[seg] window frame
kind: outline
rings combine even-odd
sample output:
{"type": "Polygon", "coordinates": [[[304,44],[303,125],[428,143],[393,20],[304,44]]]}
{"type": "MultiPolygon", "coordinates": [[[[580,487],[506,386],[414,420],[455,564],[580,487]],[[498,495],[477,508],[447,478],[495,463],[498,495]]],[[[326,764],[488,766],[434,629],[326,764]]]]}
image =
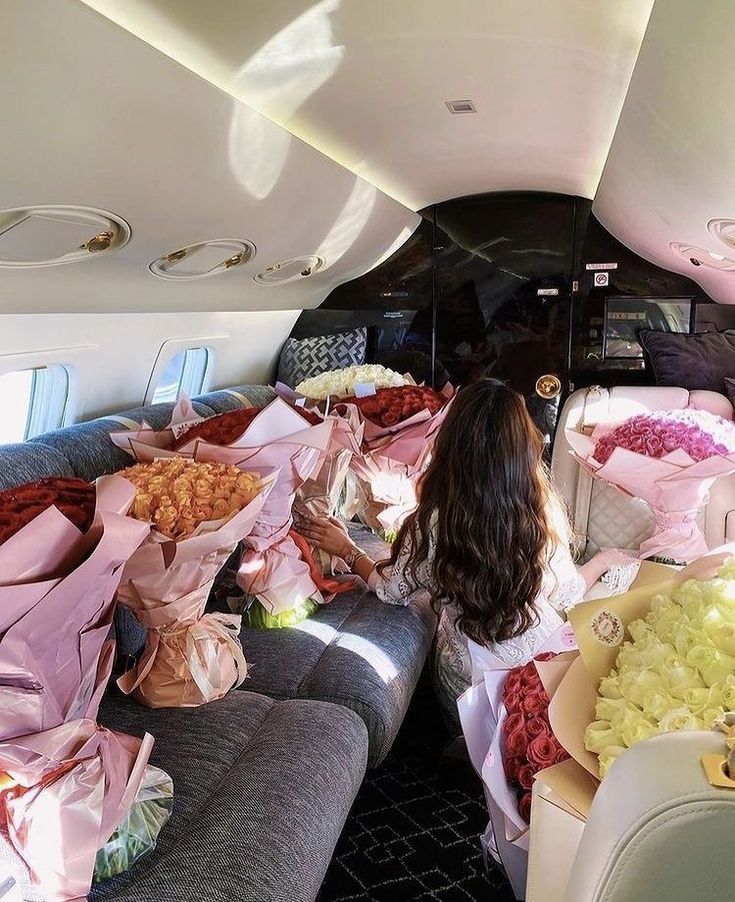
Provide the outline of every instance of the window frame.
{"type": "MultiPolygon", "coordinates": [[[[170,362],[177,354],[202,348],[207,351],[207,361],[203,375],[201,388],[192,394],[196,396],[207,392],[212,381],[216,355],[216,347],[219,342],[229,339],[229,335],[220,335],[199,336],[181,339],[168,339],[161,344],[150,374],[143,402],[146,406],[155,403],[153,399],[158,388],[158,384],[170,362]]],[[[181,393],[181,380],[177,392],[177,400],[181,393]]]]}

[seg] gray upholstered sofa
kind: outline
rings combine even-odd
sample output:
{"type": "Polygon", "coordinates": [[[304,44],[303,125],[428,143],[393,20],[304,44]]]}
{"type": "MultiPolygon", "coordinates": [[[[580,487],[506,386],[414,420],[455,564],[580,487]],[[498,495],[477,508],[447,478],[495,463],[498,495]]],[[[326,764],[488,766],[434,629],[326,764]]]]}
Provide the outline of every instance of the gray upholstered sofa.
{"type": "MultiPolygon", "coordinates": [[[[155,852],[122,877],[95,886],[90,899],[126,902],[180,902],[184,900],[271,902],[314,900],[366,767],[378,765],[387,754],[401,724],[432,641],[436,621],[429,608],[384,606],[363,587],[336,599],[296,628],[280,630],[243,629],[241,638],[251,673],[243,686],[220,701],[196,709],[150,710],[122,696],[111,686],[99,715],[106,726],[141,736],[146,729],[157,738],[151,761],[171,773],[175,784],[175,809],[155,852]]],[[[42,435],[22,444],[0,446],[0,489],[50,475],[76,475],[90,480],[128,466],[131,460],[109,440],[109,432],[135,426],[144,419],[158,429],[169,423],[171,404],[137,408],[42,435]]],[[[195,398],[195,410],[210,416],[251,403],[263,405],[275,395],[265,386],[237,386],[195,398]]]]}

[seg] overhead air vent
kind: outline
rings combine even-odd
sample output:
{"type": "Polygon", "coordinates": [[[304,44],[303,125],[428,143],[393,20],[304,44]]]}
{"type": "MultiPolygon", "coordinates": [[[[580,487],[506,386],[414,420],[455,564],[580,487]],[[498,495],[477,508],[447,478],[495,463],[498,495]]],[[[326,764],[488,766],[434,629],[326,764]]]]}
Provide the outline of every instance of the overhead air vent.
{"type": "Polygon", "coordinates": [[[273,265],[254,277],[255,282],[263,286],[282,285],[286,283],[302,280],[311,276],[325,267],[325,258],[315,255],[310,255],[290,259],[273,265]]]}
{"type": "Polygon", "coordinates": [[[672,242],[669,246],[672,251],[680,257],[684,259],[693,267],[703,267],[720,271],[735,271],[735,260],[726,257],[699,247],[677,242],[672,242]]]}
{"type": "Polygon", "coordinates": [[[58,205],[54,206],[30,206],[0,211],[0,267],[25,268],[48,266],[80,262],[107,255],[123,247],[130,240],[131,230],[127,222],[114,213],[99,209],[79,206],[58,205]]]}
{"type": "Polygon", "coordinates": [[[452,100],[444,102],[451,113],[456,114],[476,113],[477,111],[473,101],[471,100],[452,100]]]}
{"type": "Polygon", "coordinates": [[[156,276],[163,279],[175,281],[187,281],[211,277],[230,271],[252,260],[256,252],[255,245],[244,239],[214,239],[183,247],[162,256],[150,264],[149,269],[156,276]]]}
{"type": "Polygon", "coordinates": [[[710,220],[707,227],[711,235],[716,238],[724,244],[731,250],[735,250],[735,219],[721,218],[710,220]]]}

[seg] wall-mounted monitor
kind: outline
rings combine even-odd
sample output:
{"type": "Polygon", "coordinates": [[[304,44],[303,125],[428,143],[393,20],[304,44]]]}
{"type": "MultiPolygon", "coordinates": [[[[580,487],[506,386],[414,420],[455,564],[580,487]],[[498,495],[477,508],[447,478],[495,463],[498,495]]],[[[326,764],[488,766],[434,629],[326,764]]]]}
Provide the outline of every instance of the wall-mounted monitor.
{"type": "Polygon", "coordinates": [[[618,360],[639,361],[641,369],[643,365],[643,350],[637,338],[639,330],[646,328],[670,332],[688,333],[692,331],[693,306],[692,298],[652,298],[630,297],[608,297],[605,302],[604,323],[603,359],[612,363],[618,360]]]}

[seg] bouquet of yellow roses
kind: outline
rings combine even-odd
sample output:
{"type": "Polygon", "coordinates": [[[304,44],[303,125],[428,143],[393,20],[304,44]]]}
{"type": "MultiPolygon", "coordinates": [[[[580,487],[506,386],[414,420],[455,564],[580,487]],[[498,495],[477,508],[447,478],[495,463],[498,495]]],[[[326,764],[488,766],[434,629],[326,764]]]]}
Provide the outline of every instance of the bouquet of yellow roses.
{"type": "Polygon", "coordinates": [[[119,591],[120,602],[129,607],[148,630],[144,652],[135,667],[120,678],[117,685],[150,707],[196,706],[223,696],[246,678],[247,667],[238,638],[241,620],[237,615],[203,612],[215,578],[241,540],[250,534],[256,524],[272,484],[228,464],[198,462],[172,457],[134,466],[120,473],[137,487],[131,516],[149,522],[152,528],[147,540],[132,556],[125,567],[119,591]]]}

